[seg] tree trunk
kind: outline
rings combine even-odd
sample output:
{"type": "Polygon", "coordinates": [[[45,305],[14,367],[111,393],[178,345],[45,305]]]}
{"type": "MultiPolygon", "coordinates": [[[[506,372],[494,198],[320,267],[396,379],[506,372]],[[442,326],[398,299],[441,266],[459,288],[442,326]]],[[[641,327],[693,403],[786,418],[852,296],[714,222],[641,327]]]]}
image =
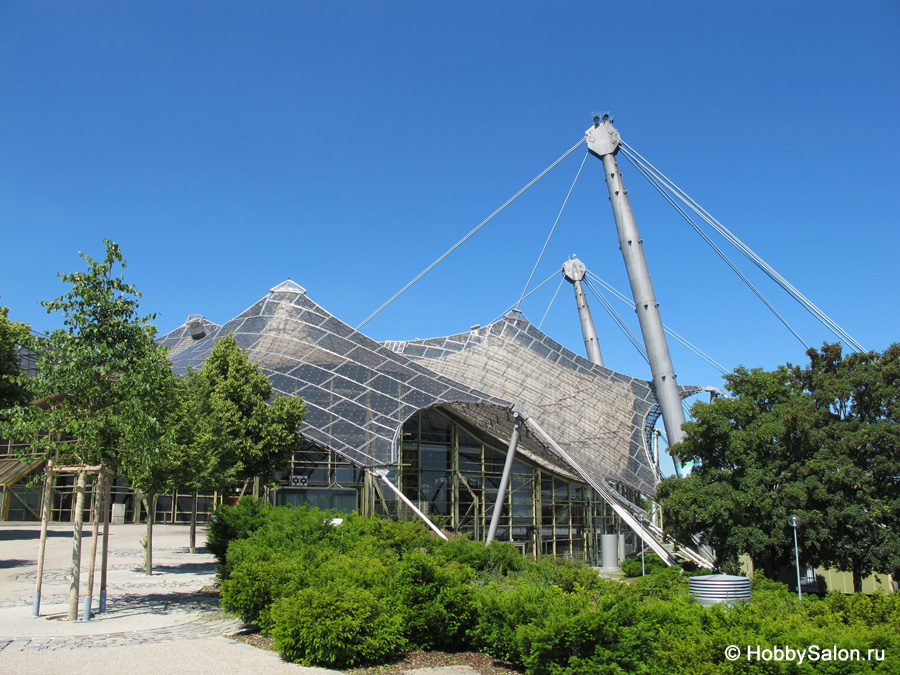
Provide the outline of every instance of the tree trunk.
{"type": "Polygon", "coordinates": [[[101,567],[100,597],[99,602],[99,612],[103,614],[106,610],[107,578],[108,548],[108,543],[111,503],[111,490],[112,476],[107,475],[104,485],[103,537],[102,544],[101,567]]]}
{"type": "Polygon", "coordinates": [[[33,609],[32,618],[36,618],[40,616],[40,608],[42,584],[43,570],[48,526],[51,515],[51,506],[53,490],[53,485],[55,474],[51,473],[52,464],[52,460],[47,463],[47,473],[43,492],[41,529],[35,592],[33,603],[33,609]]]}
{"type": "Polygon", "coordinates": [[[73,539],[72,566],[72,576],[69,594],[68,621],[76,621],[78,616],[78,604],[80,575],[82,532],[86,477],[83,471],[78,474],[76,489],[75,512],[73,539]]]}
{"type": "Polygon", "coordinates": [[[763,563],[763,570],[766,577],[771,580],[778,581],[779,577],[778,573],[779,567],[776,554],[770,547],[767,547],[764,552],[763,563]]]}
{"type": "Polygon", "coordinates": [[[855,558],[852,562],[852,572],[854,593],[862,593],[862,587],[864,575],[862,574],[861,567],[858,561],[855,558]]]}
{"type": "Polygon", "coordinates": [[[239,499],[243,497],[249,485],[251,478],[247,478],[243,483],[241,490],[239,494],[239,499]]]}
{"type": "Polygon", "coordinates": [[[87,598],[83,614],[83,620],[90,620],[91,616],[91,606],[93,595],[99,527],[103,486],[102,474],[99,473],[93,484],[92,499],[92,536],[90,556],[89,571],[87,587],[87,598]]]}
{"type": "Polygon", "coordinates": [[[195,490],[192,495],[191,518],[190,525],[189,549],[191,554],[196,554],[196,520],[197,512],[198,494],[195,490]]]}
{"type": "Polygon", "coordinates": [[[147,520],[146,544],[145,557],[145,575],[152,575],[152,547],[153,525],[155,513],[156,499],[156,495],[148,495],[145,499],[145,504],[147,504],[147,509],[148,513],[147,520]]]}

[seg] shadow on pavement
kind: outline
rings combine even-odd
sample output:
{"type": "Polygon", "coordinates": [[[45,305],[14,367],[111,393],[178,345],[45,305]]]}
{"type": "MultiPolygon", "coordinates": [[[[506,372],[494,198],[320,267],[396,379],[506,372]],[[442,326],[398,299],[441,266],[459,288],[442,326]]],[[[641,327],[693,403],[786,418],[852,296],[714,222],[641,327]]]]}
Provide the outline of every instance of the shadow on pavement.
{"type": "MultiPolygon", "coordinates": [[[[40,526],[38,525],[33,529],[6,529],[0,530],[0,541],[25,540],[40,540],[40,526]]],[[[57,538],[62,537],[67,537],[71,538],[74,533],[70,530],[66,531],[52,530],[48,530],[47,534],[48,538],[53,537],[57,538]]],[[[87,528],[83,535],[90,539],[91,533],[87,528]]]]}
{"type": "Polygon", "coordinates": [[[13,559],[7,560],[0,559],[0,569],[4,569],[34,565],[34,561],[32,560],[13,559]]]}

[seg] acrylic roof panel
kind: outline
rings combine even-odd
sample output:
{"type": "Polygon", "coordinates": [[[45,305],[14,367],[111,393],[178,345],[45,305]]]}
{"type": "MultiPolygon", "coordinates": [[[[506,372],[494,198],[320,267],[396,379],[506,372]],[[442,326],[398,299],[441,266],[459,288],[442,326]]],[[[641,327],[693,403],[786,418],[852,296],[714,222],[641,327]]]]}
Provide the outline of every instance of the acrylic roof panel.
{"type": "Polygon", "coordinates": [[[488,395],[433,372],[374,341],[339,320],[308,298],[301,287],[286,281],[240,315],[194,341],[180,329],[161,338],[181,347],[169,356],[175,372],[184,372],[188,366],[199,370],[218,338],[232,332],[236,341],[261,368],[279,394],[303,397],[308,411],[299,432],[307,439],[338,452],[359,465],[374,466],[393,463],[393,444],[404,421],[419,409],[462,402],[478,407],[509,409],[513,404],[500,398],[488,395]]]}
{"type": "Polygon", "coordinates": [[[195,343],[196,339],[192,337],[188,323],[194,320],[199,321],[202,326],[204,333],[208,335],[218,329],[219,326],[200,315],[191,315],[183,325],[156,339],[160,345],[170,348],[168,354],[170,359],[182,351],[195,343]]]}
{"type": "Polygon", "coordinates": [[[541,332],[517,312],[512,312],[501,320],[466,333],[440,338],[386,343],[392,349],[448,377],[498,397],[514,401],[517,409],[534,418],[549,435],[586,471],[605,480],[624,482],[645,494],[655,494],[655,472],[651,465],[646,424],[655,422],[659,414],[658,403],[651,383],[623,375],[592,363],[566,349],[541,332]]]}

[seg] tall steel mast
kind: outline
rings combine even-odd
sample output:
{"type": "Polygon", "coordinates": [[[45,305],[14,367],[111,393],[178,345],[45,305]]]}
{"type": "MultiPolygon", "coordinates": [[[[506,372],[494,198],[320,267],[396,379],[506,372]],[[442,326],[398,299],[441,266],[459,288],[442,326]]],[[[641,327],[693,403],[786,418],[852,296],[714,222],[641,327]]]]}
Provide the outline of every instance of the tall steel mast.
{"type": "Polygon", "coordinates": [[[564,278],[573,285],[582,331],[588,358],[592,363],[603,366],[603,360],[596,331],[584,291],[582,281],[586,271],[585,265],[579,260],[574,257],[564,263],[562,269],[564,278]]]}
{"type": "MultiPolygon", "coordinates": [[[[593,126],[586,131],[586,139],[589,151],[602,160],[620,244],[650,365],[653,380],[670,446],[680,442],[683,437],[682,425],[685,421],[681,398],[643,248],[643,242],[639,235],[615,157],[620,145],[620,136],[607,115],[602,119],[595,117],[593,126]]],[[[674,456],[676,472],[680,474],[679,461],[674,456]]]]}

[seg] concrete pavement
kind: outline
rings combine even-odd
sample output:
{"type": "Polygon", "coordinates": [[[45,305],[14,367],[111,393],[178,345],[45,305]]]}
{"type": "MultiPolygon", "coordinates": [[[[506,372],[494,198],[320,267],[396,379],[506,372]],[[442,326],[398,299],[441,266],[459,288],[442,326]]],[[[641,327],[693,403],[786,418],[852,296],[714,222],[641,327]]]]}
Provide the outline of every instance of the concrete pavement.
{"type": "MultiPolygon", "coordinates": [[[[72,551],[72,525],[54,524],[49,527],[43,575],[40,617],[31,619],[36,575],[40,528],[39,523],[0,523],[0,673],[55,675],[94,675],[98,673],[219,675],[231,672],[262,672],[277,675],[340,675],[337,671],[300,666],[283,661],[278,654],[226,638],[244,629],[240,621],[222,615],[217,597],[200,594],[202,588],[215,582],[215,558],[202,547],[192,556],[188,548],[189,526],[163,524],[154,528],[153,575],[148,577],[143,570],[145,525],[111,525],[109,543],[107,611],[87,621],[66,622],[72,551]]],[[[79,619],[86,591],[92,532],[88,525],[83,532],[79,619]]],[[[476,675],[476,671],[466,665],[408,670],[409,675],[476,675]]],[[[98,612],[100,577],[100,545],[99,541],[92,610],[98,612]]],[[[205,528],[198,528],[197,545],[205,543],[205,528]]]]}
{"type": "MultiPolygon", "coordinates": [[[[143,548],[140,542],[146,530],[144,525],[119,525],[110,527],[107,610],[88,621],[66,622],[72,548],[72,526],[55,524],[50,527],[45,558],[40,618],[31,619],[37,564],[39,524],[4,523],[0,525],[0,671],[24,674],[123,672],[133,675],[167,673],[218,674],[239,671],[323,675],[337,671],[304,667],[282,661],[279,655],[222,637],[242,630],[241,622],[221,615],[217,598],[198,594],[215,579],[214,558],[204,549],[192,556],[188,551],[188,526],[168,525],[154,527],[153,576],[143,574],[143,548]]],[[[86,527],[82,547],[81,593],[85,594],[92,533],[86,527]]],[[[99,544],[92,611],[98,611],[99,581],[99,544]]],[[[199,530],[198,543],[205,541],[205,531],[199,530]]]]}

